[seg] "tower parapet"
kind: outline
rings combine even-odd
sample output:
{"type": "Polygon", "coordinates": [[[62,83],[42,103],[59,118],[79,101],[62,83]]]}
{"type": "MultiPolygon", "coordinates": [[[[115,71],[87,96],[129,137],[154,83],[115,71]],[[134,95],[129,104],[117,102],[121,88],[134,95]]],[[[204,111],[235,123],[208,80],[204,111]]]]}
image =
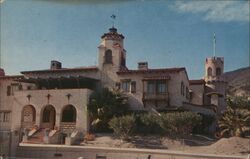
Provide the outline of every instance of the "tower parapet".
{"type": "Polygon", "coordinates": [[[224,58],[222,57],[208,57],[210,58],[206,58],[205,65],[205,78],[204,78],[206,82],[219,81],[224,81],[224,80],[221,75],[223,74],[224,70],[224,58]]]}
{"type": "Polygon", "coordinates": [[[123,40],[124,38],[124,36],[123,35],[118,33],[116,28],[112,27],[113,28],[110,28],[108,33],[105,33],[100,37],[104,40],[123,40]]]}
{"type": "Polygon", "coordinates": [[[101,70],[106,66],[109,70],[110,68],[111,65],[115,70],[113,71],[116,72],[122,67],[126,67],[126,51],[124,48],[123,41],[125,37],[121,34],[118,33],[116,28],[112,27],[113,28],[110,28],[108,33],[104,33],[101,37],[101,43],[99,47],[99,69],[101,70]]]}

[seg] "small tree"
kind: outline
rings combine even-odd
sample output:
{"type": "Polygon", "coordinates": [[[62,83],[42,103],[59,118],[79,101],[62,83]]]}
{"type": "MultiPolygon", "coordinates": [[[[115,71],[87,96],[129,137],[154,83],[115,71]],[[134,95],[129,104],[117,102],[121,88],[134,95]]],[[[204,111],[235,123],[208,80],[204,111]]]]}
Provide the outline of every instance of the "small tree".
{"type": "Polygon", "coordinates": [[[128,106],[127,97],[123,94],[116,90],[112,91],[106,88],[105,88],[100,92],[96,92],[91,95],[90,100],[88,107],[89,115],[90,113],[91,123],[92,129],[94,129],[94,131],[107,131],[109,130],[108,123],[114,116],[121,116],[125,114],[128,110],[128,106]]]}
{"type": "Polygon", "coordinates": [[[114,131],[114,134],[122,139],[127,140],[133,132],[133,130],[135,127],[135,119],[134,115],[125,115],[127,116],[116,117],[112,118],[109,123],[110,128],[114,131]]]}

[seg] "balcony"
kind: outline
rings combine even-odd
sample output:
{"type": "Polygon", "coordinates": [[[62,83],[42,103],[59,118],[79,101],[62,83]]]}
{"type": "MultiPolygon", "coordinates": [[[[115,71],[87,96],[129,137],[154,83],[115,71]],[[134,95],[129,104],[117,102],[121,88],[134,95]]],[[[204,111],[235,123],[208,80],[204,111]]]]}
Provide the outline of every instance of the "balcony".
{"type": "Polygon", "coordinates": [[[160,100],[164,101],[168,101],[169,97],[169,95],[166,91],[166,93],[154,93],[144,92],[143,95],[143,101],[145,101],[149,100],[147,101],[152,100],[159,100],[160,102],[160,100]]]}

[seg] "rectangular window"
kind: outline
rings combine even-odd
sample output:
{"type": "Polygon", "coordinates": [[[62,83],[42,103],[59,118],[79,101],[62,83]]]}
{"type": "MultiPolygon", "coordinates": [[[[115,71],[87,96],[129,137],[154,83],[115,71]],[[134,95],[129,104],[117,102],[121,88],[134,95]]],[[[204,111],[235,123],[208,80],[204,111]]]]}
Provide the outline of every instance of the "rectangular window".
{"type": "Polygon", "coordinates": [[[152,94],[156,93],[155,92],[155,81],[148,81],[147,86],[147,93],[152,94]]]}
{"type": "Polygon", "coordinates": [[[129,92],[130,90],[130,80],[122,80],[121,85],[122,90],[126,92],[129,92]]]}
{"type": "Polygon", "coordinates": [[[12,91],[11,90],[11,86],[7,86],[7,96],[10,96],[12,91]]]}
{"type": "Polygon", "coordinates": [[[20,84],[18,83],[13,83],[11,84],[12,90],[12,96],[14,92],[20,90],[19,86],[20,88],[20,84]]]}
{"type": "Polygon", "coordinates": [[[137,82],[133,81],[131,83],[131,93],[136,93],[136,83],[137,82]]]}
{"type": "Polygon", "coordinates": [[[115,85],[116,89],[120,90],[120,85],[122,85],[118,82],[116,82],[115,85]]]}
{"type": "Polygon", "coordinates": [[[10,112],[0,112],[0,122],[9,122],[10,120],[10,112]]]}
{"type": "Polygon", "coordinates": [[[3,122],[3,114],[4,113],[0,112],[0,122],[3,122]]]}
{"type": "Polygon", "coordinates": [[[21,84],[18,86],[18,90],[22,90],[23,88],[21,84]]]}
{"type": "Polygon", "coordinates": [[[166,82],[164,81],[157,81],[157,93],[160,94],[165,94],[166,92],[166,82]]]}
{"type": "Polygon", "coordinates": [[[187,86],[186,89],[186,98],[189,99],[189,90],[187,86]]]}
{"type": "Polygon", "coordinates": [[[8,112],[4,112],[3,115],[3,122],[9,122],[10,117],[10,113],[8,112]]]}

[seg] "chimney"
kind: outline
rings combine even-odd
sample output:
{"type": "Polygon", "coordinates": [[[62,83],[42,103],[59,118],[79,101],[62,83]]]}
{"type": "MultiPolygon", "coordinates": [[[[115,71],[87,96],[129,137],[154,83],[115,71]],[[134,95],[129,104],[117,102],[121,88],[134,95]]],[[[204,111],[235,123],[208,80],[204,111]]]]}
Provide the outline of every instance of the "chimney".
{"type": "Polygon", "coordinates": [[[147,70],[148,68],[148,62],[138,62],[138,70],[147,70]]]}
{"type": "Polygon", "coordinates": [[[4,69],[0,68],[0,77],[3,76],[5,76],[5,73],[4,69]]]}
{"type": "Polygon", "coordinates": [[[61,62],[53,60],[51,62],[50,68],[51,70],[60,69],[62,68],[62,66],[61,62]]]}

